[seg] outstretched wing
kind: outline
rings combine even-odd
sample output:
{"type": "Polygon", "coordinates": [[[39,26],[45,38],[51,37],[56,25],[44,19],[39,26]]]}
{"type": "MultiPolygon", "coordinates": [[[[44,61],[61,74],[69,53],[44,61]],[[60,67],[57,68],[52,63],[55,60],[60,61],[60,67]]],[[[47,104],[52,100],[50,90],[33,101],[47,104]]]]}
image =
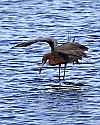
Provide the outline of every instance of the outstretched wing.
{"type": "Polygon", "coordinates": [[[12,47],[12,48],[21,47],[26,47],[31,45],[36,42],[33,40],[28,40],[30,41],[22,42],[21,42],[12,47]]]}
{"type": "Polygon", "coordinates": [[[50,45],[54,44],[53,45],[58,42],[53,38],[51,37],[38,37],[38,38],[31,40],[29,40],[25,42],[21,42],[17,44],[13,47],[11,48],[20,47],[26,47],[31,45],[37,42],[46,42],[50,45]]]}

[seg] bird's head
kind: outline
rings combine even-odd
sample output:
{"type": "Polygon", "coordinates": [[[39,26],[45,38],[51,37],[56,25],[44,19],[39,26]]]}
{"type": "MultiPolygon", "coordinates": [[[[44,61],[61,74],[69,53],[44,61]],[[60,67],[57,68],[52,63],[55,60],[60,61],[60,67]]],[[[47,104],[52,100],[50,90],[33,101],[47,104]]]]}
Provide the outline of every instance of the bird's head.
{"type": "Polygon", "coordinates": [[[49,59],[50,53],[46,54],[45,53],[42,59],[42,63],[41,66],[39,70],[39,74],[40,74],[44,65],[47,61],[49,59]]]}

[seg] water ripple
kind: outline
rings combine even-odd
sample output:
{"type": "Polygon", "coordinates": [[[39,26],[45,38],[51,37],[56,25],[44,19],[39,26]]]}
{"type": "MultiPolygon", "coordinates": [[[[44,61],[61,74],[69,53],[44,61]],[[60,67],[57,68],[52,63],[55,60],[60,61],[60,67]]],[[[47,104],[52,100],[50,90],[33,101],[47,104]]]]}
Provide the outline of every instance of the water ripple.
{"type": "MultiPolygon", "coordinates": [[[[47,0],[27,0],[1,0],[0,3],[0,70],[0,125],[13,125],[11,124],[19,125],[27,124],[28,125],[42,125],[46,124],[51,125],[75,125],[79,124],[88,125],[99,125],[100,119],[100,84],[99,86],[100,80],[100,33],[99,35],[100,27],[100,1],[82,0],[67,0],[69,1],[64,0],[60,1],[52,0],[53,1],[47,0]],[[47,44],[37,43],[27,48],[10,49],[16,43],[39,36],[52,36],[56,38],[59,43],[66,41],[68,32],[71,32],[71,37],[75,36],[77,41],[89,47],[88,58],[83,60],[81,65],[74,65],[69,64],[66,69],[66,77],[65,81],[62,80],[59,84],[58,77],[58,68],[46,65],[45,65],[40,76],[38,72],[41,62],[42,55],[45,53],[50,51],[47,44]]],[[[62,69],[61,75],[63,75],[63,67],[62,69]]]]}

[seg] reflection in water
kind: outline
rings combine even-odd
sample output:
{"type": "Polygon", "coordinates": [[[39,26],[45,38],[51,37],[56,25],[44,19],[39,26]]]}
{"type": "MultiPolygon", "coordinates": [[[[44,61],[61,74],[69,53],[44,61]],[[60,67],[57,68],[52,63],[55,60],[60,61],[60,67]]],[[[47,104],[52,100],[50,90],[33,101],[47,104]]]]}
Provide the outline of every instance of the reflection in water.
{"type": "Polygon", "coordinates": [[[73,124],[76,123],[82,123],[85,119],[85,123],[88,123],[88,120],[91,119],[91,112],[84,106],[86,106],[88,101],[86,97],[85,97],[87,92],[85,91],[87,90],[81,90],[81,87],[80,90],[68,90],[68,87],[67,90],[60,88],[59,90],[55,90],[53,89],[52,91],[48,90],[48,92],[43,91],[42,94],[43,97],[41,98],[44,99],[40,102],[42,103],[40,107],[42,108],[41,113],[41,114],[44,118],[45,123],[47,120],[48,122],[48,116],[50,117],[49,122],[52,121],[53,121],[56,125],[58,121],[60,123],[58,124],[65,123],[73,124]]]}

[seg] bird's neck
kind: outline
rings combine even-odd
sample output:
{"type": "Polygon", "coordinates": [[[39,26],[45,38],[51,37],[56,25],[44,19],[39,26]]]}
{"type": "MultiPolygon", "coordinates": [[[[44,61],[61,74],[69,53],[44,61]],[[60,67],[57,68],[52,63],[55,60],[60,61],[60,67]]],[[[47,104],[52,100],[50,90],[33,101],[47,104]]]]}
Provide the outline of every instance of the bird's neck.
{"type": "Polygon", "coordinates": [[[51,48],[51,52],[53,52],[55,47],[54,46],[54,42],[50,42],[48,43],[51,48]]]}
{"type": "Polygon", "coordinates": [[[54,47],[52,47],[51,50],[51,52],[54,52],[54,47]]]}

